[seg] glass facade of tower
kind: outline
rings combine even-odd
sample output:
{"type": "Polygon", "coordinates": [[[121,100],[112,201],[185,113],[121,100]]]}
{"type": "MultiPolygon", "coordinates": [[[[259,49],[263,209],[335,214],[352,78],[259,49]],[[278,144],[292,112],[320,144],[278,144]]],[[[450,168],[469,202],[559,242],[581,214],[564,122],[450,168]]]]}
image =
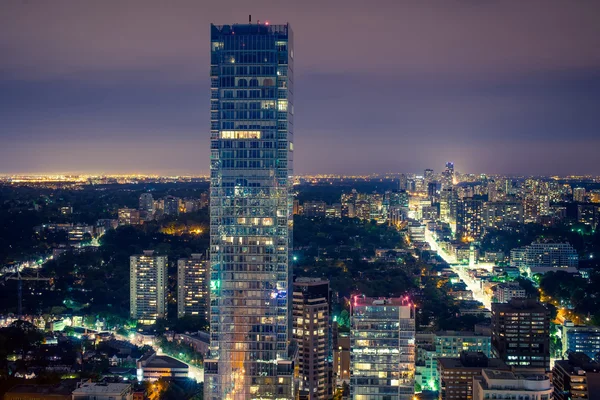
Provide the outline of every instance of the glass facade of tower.
{"type": "Polygon", "coordinates": [[[293,148],[293,35],[289,25],[242,24],[234,25],[211,26],[211,168],[210,317],[211,333],[210,358],[205,361],[205,398],[209,400],[240,399],[293,399],[294,393],[291,324],[291,265],[292,199],[291,195],[293,148]]]}

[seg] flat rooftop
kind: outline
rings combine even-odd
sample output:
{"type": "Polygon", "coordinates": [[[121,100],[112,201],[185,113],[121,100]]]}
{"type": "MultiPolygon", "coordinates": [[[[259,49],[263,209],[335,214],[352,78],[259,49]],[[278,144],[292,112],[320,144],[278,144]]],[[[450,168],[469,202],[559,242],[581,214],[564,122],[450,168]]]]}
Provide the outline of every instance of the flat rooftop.
{"type": "Polygon", "coordinates": [[[121,383],[112,383],[94,382],[84,383],[72,392],[74,394],[98,393],[102,394],[107,393],[121,393],[131,388],[131,384],[121,383]]]}
{"type": "Polygon", "coordinates": [[[144,368],[188,368],[188,365],[171,357],[167,356],[158,356],[158,355],[147,361],[144,368]]]}

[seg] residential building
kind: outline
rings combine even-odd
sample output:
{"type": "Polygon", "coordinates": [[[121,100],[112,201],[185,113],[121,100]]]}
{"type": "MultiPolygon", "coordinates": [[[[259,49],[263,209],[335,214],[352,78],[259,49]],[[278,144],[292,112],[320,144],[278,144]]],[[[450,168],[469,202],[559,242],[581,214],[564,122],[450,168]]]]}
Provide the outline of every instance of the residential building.
{"type": "Polygon", "coordinates": [[[512,282],[508,283],[502,283],[495,286],[493,290],[493,301],[501,303],[508,303],[511,299],[516,298],[526,298],[526,292],[518,283],[512,282]]]}
{"type": "Polygon", "coordinates": [[[293,197],[291,189],[293,182],[293,90],[293,34],[289,24],[251,24],[211,25],[211,190],[210,264],[211,334],[210,356],[204,360],[205,400],[262,398],[266,399],[293,399],[297,390],[293,378],[296,347],[292,339],[291,324],[292,263],[291,254],[293,197]]]}
{"type": "Polygon", "coordinates": [[[483,234],[482,212],[483,204],[483,200],[477,199],[470,198],[457,201],[456,226],[456,237],[465,242],[479,241],[483,234]]]}
{"type": "Polygon", "coordinates": [[[535,242],[527,246],[511,250],[511,265],[519,268],[522,273],[526,273],[530,276],[536,273],[546,273],[544,272],[563,270],[569,272],[576,273],[579,260],[577,252],[569,243],[557,243],[549,242],[535,242]]]}
{"type": "Polygon", "coordinates": [[[487,202],[483,205],[482,212],[482,222],[484,226],[488,228],[501,229],[517,225],[523,224],[524,220],[523,204],[516,202],[487,202]]]}
{"type": "Polygon", "coordinates": [[[147,250],[139,255],[134,255],[130,257],[130,316],[143,324],[152,324],[159,318],[166,318],[167,312],[167,257],[163,256],[155,255],[153,250],[147,250]]]}
{"type": "Polygon", "coordinates": [[[126,208],[122,208],[118,210],[118,221],[119,225],[139,225],[141,222],[140,215],[140,211],[135,209],[126,208]]]}
{"type": "Polygon", "coordinates": [[[600,359],[600,327],[589,325],[576,325],[570,320],[565,320],[562,327],[562,333],[561,337],[562,347],[562,355],[566,357],[569,352],[574,352],[583,353],[593,359],[600,359]]]}
{"type": "Polygon", "coordinates": [[[331,339],[330,310],[331,306],[329,281],[318,278],[299,278],[294,281],[293,288],[293,334],[298,346],[298,365],[300,377],[300,383],[299,388],[302,392],[306,392],[306,399],[313,400],[329,399],[333,397],[332,370],[330,363],[331,353],[331,339]]]}
{"type": "Polygon", "coordinates": [[[414,391],[415,353],[415,308],[408,298],[370,298],[355,296],[351,301],[351,357],[350,394],[353,399],[367,400],[371,399],[412,400],[414,391]]]}
{"type": "Polygon", "coordinates": [[[570,400],[575,399],[596,400],[600,400],[600,364],[592,359],[584,353],[570,352],[567,360],[556,360],[554,366],[552,376],[552,381],[554,388],[554,400],[570,400]]]}
{"type": "Polygon", "coordinates": [[[87,381],[79,384],[72,394],[72,400],[133,400],[133,392],[131,384],[125,383],[93,382],[87,381]]]}
{"type": "Polygon", "coordinates": [[[151,193],[142,193],[139,198],[139,209],[145,221],[152,220],[154,215],[154,199],[151,193]]]}
{"type": "Polygon", "coordinates": [[[180,199],[176,197],[172,196],[166,196],[163,200],[163,211],[164,215],[176,216],[179,215],[180,209],[180,199]]]}
{"type": "Polygon", "coordinates": [[[577,202],[582,203],[586,202],[586,189],[582,187],[577,187],[573,189],[573,201],[577,202]]]}
{"type": "Polygon", "coordinates": [[[470,352],[462,352],[459,356],[450,358],[442,357],[437,359],[439,383],[439,400],[473,400],[473,378],[481,376],[483,368],[487,368],[498,371],[509,371],[510,369],[502,360],[494,358],[488,358],[484,353],[470,352]]]}
{"type": "Polygon", "coordinates": [[[303,215],[310,217],[322,217],[326,216],[326,212],[327,204],[323,201],[307,201],[303,203],[303,215]]]}
{"type": "Polygon", "coordinates": [[[202,316],[208,318],[209,304],[209,283],[210,277],[208,263],[201,254],[192,254],[190,258],[183,258],[178,260],[177,279],[177,313],[179,318],[186,316],[202,316]]]}
{"type": "Polygon", "coordinates": [[[473,378],[473,400],[498,399],[523,399],[552,400],[553,389],[549,377],[543,374],[515,374],[514,372],[483,369],[481,376],[473,378]]]}
{"type": "Polygon", "coordinates": [[[73,244],[77,244],[83,241],[87,238],[91,240],[93,238],[95,231],[94,226],[90,225],[86,225],[76,224],[71,227],[68,231],[68,238],[69,242],[73,244]]]}
{"type": "Polygon", "coordinates": [[[527,369],[545,372],[550,370],[550,344],[549,339],[550,313],[543,305],[532,299],[520,299],[514,298],[508,303],[492,303],[492,344],[499,357],[508,365],[518,369],[527,369]]]}

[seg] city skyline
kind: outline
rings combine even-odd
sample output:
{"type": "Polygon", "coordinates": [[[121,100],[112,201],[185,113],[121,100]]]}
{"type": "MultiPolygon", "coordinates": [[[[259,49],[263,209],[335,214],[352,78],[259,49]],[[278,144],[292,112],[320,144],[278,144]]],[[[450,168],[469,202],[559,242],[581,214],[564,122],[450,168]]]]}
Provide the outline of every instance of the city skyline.
{"type": "Polygon", "coordinates": [[[250,13],[254,21],[288,21],[298,36],[296,51],[300,54],[297,72],[296,170],[301,174],[318,173],[358,174],[403,171],[440,170],[445,160],[453,160],[461,171],[494,174],[559,175],[600,173],[595,158],[600,124],[594,105],[600,103],[597,45],[600,29],[594,21],[599,5],[592,3],[534,2],[522,3],[454,3],[436,7],[412,4],[375,8],[359,2],[330,3],[304,2],[302,7],[265,1],[253,2],[252,7],[228,7],[189,2],[169,6],[156,2],[120,4],[105,2],[87,6],[67,1],[51,3],[3,3],[0,18],[3,28],[0,88],[6,95],[0,101],[1,132],[0,173],[106,173],[129,172],[169,174],[209,173],[208,50],[209,23],[245,23],[250,13]]]}

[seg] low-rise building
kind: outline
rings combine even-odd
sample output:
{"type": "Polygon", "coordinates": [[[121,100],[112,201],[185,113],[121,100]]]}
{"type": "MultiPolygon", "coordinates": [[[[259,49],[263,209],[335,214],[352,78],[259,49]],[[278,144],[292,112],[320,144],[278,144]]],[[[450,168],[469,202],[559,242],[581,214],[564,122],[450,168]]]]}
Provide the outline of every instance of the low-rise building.
{"type": "Polygon", "coordinates": [[[589,400],[594,399],[600,399],[600,363],[594,361],[584,353],[570,353],[567,360],[560,360],[555,362],[552,376],[554,388],[554,400],[560,400],[583,399],[589,400]]]}
{"type": "Polygon", "coordinates": [[[188,365],[171,357],[165,356],[160,356],[151,351],[142,356],[136,363],[138,381],[154,381],[162,378],[174,380],[180,380],[187,379],[189,375],[189,369],[188,365]]]}
{"type": "Polygon", "coordinates": [[[4,395],[3,399],[6,400],[71,400],[71,395],[73,388],[66,385],[48,385],[24,384],[15,386],[8,390],[4,395]]]}
{"type": "Polygon", "coordinates": [[[525,399],[548,400],[552,400],[553,389],[549,377],[543,374],[518,374],[508,371],[491,370],[486,368],[482,371],[481,376],[473,377],[473,400],[496,399],[525,399]]]}
{"type": "Polygon", "coordinates": [[[562,327],[562,353],[565,357],[568,352],[578,352],[583,353],[593,359],[597,357],[600,353],[600,327],[587,325],[576,325],[570,320],[565,320],[562,327]]]}
{"type": "Polygon", "coordinates": [[[438,368],[440,400],[447,400],[458,399],[473,400],[473,378],[481,375],[484,368],[492,370],[503,371],[509,371],[510,369],[501,359],[489,358],[484,354],[480,352],[462,352],[459,358],[452,358],[442,357],[437,359],[438,368]]]}
{"type": "Polygon", "coordinates": [[[493,292],[493,298],[494,302],[503,303],[508,303],[511,299],[516,298],[525,298],[526,294],[525,290],[517,283],[502,283],[495,286],[493,292]]]}
{"type": "Polygon", "coordinates": [[[72,400],[133,400],[133,396],[132,385],[125,383],[117,383],[95,382],[88,381],[79,384],[72,394],[72,400]]]}

